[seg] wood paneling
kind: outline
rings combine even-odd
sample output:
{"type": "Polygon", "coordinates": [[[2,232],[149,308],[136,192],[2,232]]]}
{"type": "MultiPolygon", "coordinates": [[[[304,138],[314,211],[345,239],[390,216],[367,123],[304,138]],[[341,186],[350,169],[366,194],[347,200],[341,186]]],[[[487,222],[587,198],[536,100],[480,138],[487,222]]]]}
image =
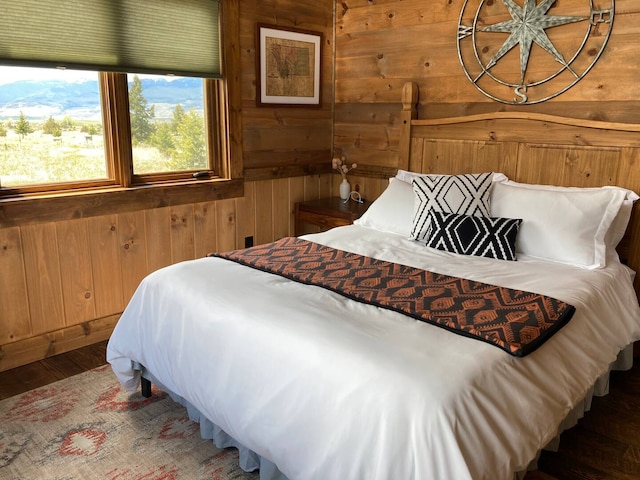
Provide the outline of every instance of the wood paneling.
{"type": "Polygon", "coordinates": [[[11,369],[21,365],[53,356],[104,340],[108,339],[120,315],[113,315],[53,331],[49,333],[30,336],[22,340],[0,345],[0,371],[11,369]]]}
{"type": "Polygon", "coordinates": [[[123,289],[123,301],[126,304],[143,278],[147,274],[146,255],[146,231],[143,211],[119,214],[118,228],[119,250],[119,262],[121,266],[121,274],[123,289]]]}
{"type": "MultiPolygon", "coordinates": [[[[614,30],[606,51],[590,74],[569,91],[552,101],[526,107],[497,104],[478,92],[464,76],[457,57],[456,28],[463,1],[427,2],[420,0],[301,0],[226,0],[227,12],[225,28],[237,28],[239,35],[226,45],[226,76],[234,85],[228,130],[234,181],[197,184],[178,191],[159,187],[124,203],[123,192],[106,192],[81,198],[35,199],[38,209],[16,203],[0,205],[0,370],[60,350],[59,337],[67,347],[87,341],[87,332],[108,332],[144,275],[181,259],[202,257],[205,253],[244,247],[245,237],[253,237],[255,244],[293,233],[293,205],[298,201],[328,196],[337,191],[340,176],[331,172],[330,159],[334,145],[341,149],[350,163],[358,163],[358,168],[348,176],[352,186],[368,199],[376,199],[398,167],[401,129],[401,91],[408,80],[418,83],[422,97],[416,109],[420,119],[508,111],[563,114],[585,119],[640,123],[640,105],[636,85],[640,6],[636,0],[617,0],[614,30]],[[277,24],[323,32],[322,108],[256,107],[256,23],[277,24]]],[[[471,158],[475,169],[485,170],[496,157],[503,173],[526,175],[526,171],[516,172],[514,160],[520,153],[518,142],[529,134],[514,122],[510,138],[497,137],[480,125],[476,137],[460,142],[455,131],[439,126],[440,143],[423,142],[413,150],[435,156],[439,162],[436,167],[412,164],[412,168],[462,169],[455,158],[471,158]]],[[[581,131],[578,146],[600,145],[601,159],[585,165],[578,149],[554,151],[566,159],[567,176],[588,183],[607,174],[609,148],[628,141],[628,135],[615,133],[605,139],[581,131]]],[[[629,188],[640,185],[640,135],[622,148],[617,180],[629,188]]],[[[550,139],[572,134],[573,126],[549,125],[544,132],[550,139]]],[[[582,0],[565,0],[563,10],[583,5],[582,0]]],[[[542,156],[527,168],[547,168],[542,156]]]]}
{"type": "MultiPolygon", "coordinates": [[[[179,261],[199,258],[215,251],[225,251],[244,247],[244,237],[253,237],[256,244],[269,242],[281,237],[294,235],[293,213],[295,202],[330,195],[332,181],[337,175],[326,175],[246,182],[245,197],[153,209],[53,223],[37,224],[0,229],[0,305],[0,371],[107,338],[121,313],[142,279],[155,270],[179,261]]],[[[366,183],[377,183],[376,179],[365,179],[366,183]]]]}
{"type": "Polygon", "coordinates": [[[274,215],[273,208],[273,181],[264,180],[256,182],[256,197],[262,200],[256,204],[256,231],[255,240],[256,244],[261,244],[266,243],[268,239],[273,238],[273,219],[274,215]]]}
{"type": "MultiPolygon", "coordinates": [[[[420,89],[419,118],[436,118],[497,111],[512,111],[535,112],[615,122],[640,123],[640,98],[637,93],[638,49],[640,42],[638,35],[640,4],[633,0],[616,0],[615,19],[611,37],[603,54],[588,75],[562,95],[539,105],[519,106],[506,105],[493,101],[478,91],[466,77],[460,65],[457,49],[457,27],[464,0],[453,0],[446,2],[426,2],[419,0],[390,0],[376,1],[358,0],[349,2],[336,1],[335,115],[334,144],[344,150],[349,159],[363,166],[398,166],[398,120],[402,87],[406,81],[416,82],[420,89]]],[[[533,48],[529,73],[542,74],[547,69],[558,70],[555,60],[539,48],[533,48]]],[[[557,44],[575,43],[577,37],[572,27],[546,30],[557,44]]],[[[553,7],[565,14],[584,11],[585,2],[578,0],[566,0],[553,7]]],[[[508,16],[502,2],[484,2],[484,8],[497,15],[508,16]]],[[[493,19],[483,18],[490,24],[493,19]]],[[[512,53],[517,55],[517,46],[512,53]]]]}
{"type": "Polygon", "coordinates": [[[64,260],[60,262],[60,271],[65,317],[65,326],[75,325],[96,318],[95,297],[94,290],[88,227],[88,222],[84,219],[61,222],[56,224],[57,242],[59,258],[64,260]]]}
{"type": "MultiPolygon", "coordinates": [[[[417,113],[411,109],[413,118],[403,123],[400,150],[408,158],[399,160],[400,165],[408,165],[412,170],[428,173],[454,174],[487,171],[501,172],[518,182],[578,187],[595,187],[616,185],[640,192],[638,161],[640,146],[640,125],[567,118],[535,113],[503,112],[437,119],[416,119],[417,113]]],[[[635,271],[640,271],[640,220],[636,207],[625,236],[618,247],[619,257],[635,271]]],[[[408,103],[417,101],[417,85],[410,81],[405,87],[403,97],[403,111],[410,110],[408,103]]],[[[640,298],[640,280],[637,275],[633,284],[640,298]]]]}
{"type": "Polygon", "coordinates": [[[281,179],[273,180],[273,212],[278,214],[273,215],[273,228],[272,239],[279,239],[290,235],[290,230],[291,220],[293,213],[292,204],[290,200],[289,189],[289,178],[285,178],[281,179]]]}
{"type": "Polygon", "coordinates": [[[217,243],[216,206],[215,202],[207,202],[193,205],[194,213],[194,258],[200,258],[205,256],[209,253],[216,251],[217,243]]]}
{"type": "Polygon", "coordinates": [[[29,299],[28,299],[21,237],[19,227],[0,229],[0,313],[2,319],[0,333],[0,345],[8,343],[18,339],[28,337],[31,333],[31,323],[24,320],[29,318],[29,299]]]}
{"type": "Polygon", "coordinates": [[[228,126],[231,180],[203,182],[178,188],[158,186],[132,191],[106,191],[78,196],[31,199],[27,202],[3,202],[0,208],[0,370],[62,351],[63,347],[74,348],[91,339],[95,342],[95,331],[107,335],[142,279],[150,272],[179,261],[201,257],[212,251],[223,251],[244,247],[246,237],[252,237],[256,244],[293,234],[293,207],[296,201],[331,195],[332,177],[329,173],[332,146],[334,27],[333,4],[332,0],[226,0],[222,2],[225,32],[238,32],[237,36],[225,37],[225,76],[230,98],[228,126]],[[323,33],[321,85],[323,99],[321,108],[255,107],[256,23],[302,28],[323,33]]]}
{"type": "Polygon", "coordinates": [[[65,327],[65,321],[60,272],[60,258],[57,247],[56,224],[46,224],[44,225],[29,225],[21,229],[23,244],[23,261],[25,266],[30,316],[31,334],[36,335],[65,327]]]}
{"type": "Polygon", "coordinates": [[[255,182],[247,182],[245,185],[245,193],[244,197],[236,199],[236,215],[238,220],[236,224],[236,245],[241,246],[245,246],[245,239],[252,237],[255,239],[255,233],[256,229],[255,224],[256,213],[255,210],[255,182]]]}
{"type": "Polygon", "coordinates": [[[241,3],[240,33],[242,78],[243,144],[245,178],[252,180],[262,180],[329,172],[332,144],[333,64],[334,51],[333,44],[333,2],[328,0],[273,0],[263,1],[253,0],[241,3]],[[320,108],[312,108],[256,106],[256,23],[299,28],[323,33],[321,85],[322,104],[320,108]]]}
{"type": "Polygon", "coordinates": [[[145,231],[149,233],[145,237],[145,245],[147,261],[147,269],[153,271],[172,264],[172,235],[171,237],[172,225],[170,207],[145,210],[145,231]]]}
{"type": "Polygon", "coordinates": [[[121,264],[119,258],[118,219],[116,215],[107,215],[88,219],[89,243],[91,262],[90,261],[93,278],[96,318],[101,318],[121,312],[124,305],[121,264]]]}
{"type": "Polygon", "coordinates": [[[172,263],[188,260],[195,258],[195,225],[193,205],[191,204],[172,207],[170,208],[171,230],[171,259],[172,263]]]}
{"type": "Polygon", "coordinates": [[[217,231],[216,248],[219,251],[228,251],[239,247],[236,243],[237,235],[236,237],[237,214],[235,207],[235,200],[230,199],[228,200],[224,200],[216,203],[216,233],[217,231]]]}

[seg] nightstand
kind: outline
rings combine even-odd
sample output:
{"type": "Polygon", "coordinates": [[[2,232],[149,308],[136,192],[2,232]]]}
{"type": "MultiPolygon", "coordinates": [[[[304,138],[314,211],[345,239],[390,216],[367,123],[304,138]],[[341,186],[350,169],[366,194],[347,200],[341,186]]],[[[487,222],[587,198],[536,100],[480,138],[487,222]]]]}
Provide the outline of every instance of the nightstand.
{"type": "Polygon", "coordinates": [[[368,201],[361,203],[350,200],[346,202],[338,197],[333,197],[310,201],[300,202],[295,204],[295,235],[297,236],[303,233],[303,224],[309,224],[319,227],[324,230],[339,226],[343,226],[351,224],[366,212],[372,202],[368,201]]]}

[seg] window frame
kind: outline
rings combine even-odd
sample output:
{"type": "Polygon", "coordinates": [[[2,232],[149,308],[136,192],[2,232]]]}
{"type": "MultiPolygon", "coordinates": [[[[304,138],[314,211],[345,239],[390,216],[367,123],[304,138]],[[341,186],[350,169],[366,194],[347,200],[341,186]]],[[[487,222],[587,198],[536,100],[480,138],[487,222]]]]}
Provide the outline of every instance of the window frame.
{"type": "Polygon", "coordinates": [[[204,79],[205,97],[205,128],[208,154],[214,158],[214,173],[210,177],[194,178],[191,173],[133,175],[129,113],[127,75],[120,73],[101,73],[100,87],[103,106],[103,118],[108,180],[85,181],[14,188],[0,187],[0,228],[50,221],[57,221],[176,205],[239,197],[244,194],[240,81],[240,75],[225,75],[240,69],[239,48],[239,4],[235,1],[220,0],[222,79],[204,79]]]}
{"type": "Polygon", "coordinates": [[[128,91],[127,86],[128,79],[126,74],[112,73],[101,73],[102,97],[107,99],[112,108],[104,108],[106,102],[103,102],[105,133],[109,132],[109,146],[118,146],[107,155],[114,163],[113,168],[117,173],[114,178],[117,185],[130,186],[183,181],[195,181],[193,173],[197,171],[205,171],[209,174],[203,178],[222,179],[226,178],[225,157],[224,137],[221,133],[227,130],[227,120],[221,112],[226,111],[222,107],[226,102],[220,79],[203,78],[204,115],[205,123],[205,138],[207,145],[208,168],[204,170],[190,170],[156,173],[135,174],[133,166],[133,155],[130,128],[130,115],[128,91]],[[124,96],[119,93],[123,90],[127,92],[124,96]]]}
{"type": "Polygon", "coordinates": [[[76,181],[12,186],[0,189],[0,195],[9,196],[67,191],[115,186],[127,187],[181,181],[194,181],[193,172],[204,171],[209,174],[202,178],[225,178],[223,137],[220,133],[226,129],[226,120],[222,114],[221,103],[225,104],[225,99],[221,92],[221,81],[217,79],[203,78],[204,117],[205,121],[205,137],[207,148],[208,166],[204,169],[137,174],[133,170],[133,147],[131,139],[129,98],[128,92],[128,74],[99,72],[99,88],[101,100],[107,179],[88,179],[76,181]]]}

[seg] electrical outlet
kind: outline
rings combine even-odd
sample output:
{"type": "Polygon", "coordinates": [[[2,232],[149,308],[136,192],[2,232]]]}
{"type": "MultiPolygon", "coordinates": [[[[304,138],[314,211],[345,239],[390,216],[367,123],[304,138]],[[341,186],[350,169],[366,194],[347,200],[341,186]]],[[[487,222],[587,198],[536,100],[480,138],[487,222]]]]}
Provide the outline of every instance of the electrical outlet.
{"type": "Polygon", "coordinates": [[[245,248],[248,248],[253,246],[254,244],[254,240],[253,236],[246,236],[244,240],[244,244],[245,248]]]}

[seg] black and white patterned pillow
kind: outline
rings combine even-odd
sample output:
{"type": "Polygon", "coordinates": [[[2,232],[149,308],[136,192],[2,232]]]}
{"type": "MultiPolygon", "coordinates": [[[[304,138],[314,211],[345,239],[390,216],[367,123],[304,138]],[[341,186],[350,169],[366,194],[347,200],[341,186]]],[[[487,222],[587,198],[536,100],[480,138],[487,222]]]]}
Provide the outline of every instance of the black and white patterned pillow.
{"type": "Polygon", "coordinates": [[[490,195],[492,186],[493,172],[488,173],[459,175],[428,175],[415,178],[412,183],[416,202],[413,221],[412,230],[409,238],[420,241],[425,241],[429,230],[429,214],[432,210],[440,212],[485,217],[490,217],[490,195]]]}
{"type": "Polygon", "coordinates": [[[516,260],[516,251],[515,246],[517,234],[523,219],[494,218],[446,213],[431,211],[430,216],[430,230],[426,245],[437,249],[459,254],[479,256],[504,260],[516,260]]]}

